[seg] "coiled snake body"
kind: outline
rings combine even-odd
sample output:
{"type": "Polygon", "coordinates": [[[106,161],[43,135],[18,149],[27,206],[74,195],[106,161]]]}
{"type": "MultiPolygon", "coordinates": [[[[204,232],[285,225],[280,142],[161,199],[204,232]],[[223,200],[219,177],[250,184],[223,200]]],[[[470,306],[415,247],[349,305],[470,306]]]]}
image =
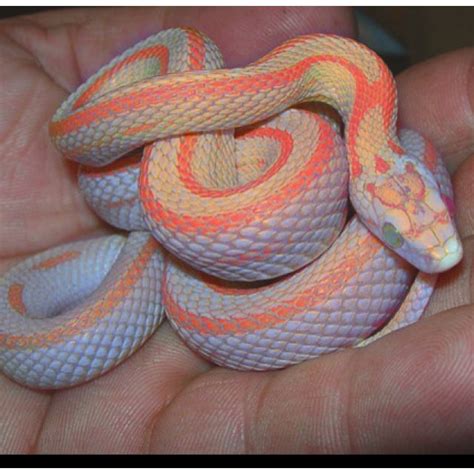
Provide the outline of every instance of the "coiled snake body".
{"type": "Polygon", "coordinates": [[[117,235],[63,245],[24,261],[0,279],[0,363],[4,373],[21,383],[35,388],[58,388],[78,384],[102,374],[129,356],[154,332],[165,316],[189,345],[219,365],[239,369],[265,370],[284,367],[345,347],[361,345],[419,319],[433,289],[437,273],[452,267],[461,259],[462,249],[452,218],[454,210],[450,178],[433,147],[416,132],[396,129],[397,109],[395,83],[387,68],[373,52],[352,40],[329,35],[311,35],[292,39],[248,67],[226,71],[218,48],[202,34],[190,29],[171,29],[144,40],[102,68],[63,103],[49,124],[52,140],[64,155],[83,164],[78,182],[89,204],[111,225],[131,231],[127,238],[117,235]],[[344,125],[344,143],[336,121],[295,105],[316,101],[335,107],[344,125]],[[348,193],[356,213],[345,227],[348,193]]]}

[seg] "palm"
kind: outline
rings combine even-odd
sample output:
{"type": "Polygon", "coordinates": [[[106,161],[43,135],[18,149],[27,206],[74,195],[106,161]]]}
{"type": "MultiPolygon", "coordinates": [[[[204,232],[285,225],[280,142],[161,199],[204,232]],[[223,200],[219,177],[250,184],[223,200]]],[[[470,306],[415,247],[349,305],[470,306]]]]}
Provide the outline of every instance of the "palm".
{"type": "MultiPolygon", "coordinates": [[[[442,148],[452,168],[464,161],[455,181],[459,222],[466,253],[463,265],[443,277],[428,312],[444,312],[361,350],[348,350],[274,373],[243,373],[212,367],[185,347],[166,323],[134,357],[93,383],[52,394],[31,391],[0,377],[0,452],[276,452],[467,451],[472,431],[472,385],[465,375],[472,356],[472,289],[468,285],[472,255],[472,184],[474,180],[474,159],[468,160],[468,145],[473,133],[463,109],[439,93],[429,96],[422,89],[421,78],[428,73],[434,88],[448,66],[467,73],[473,51],[460,51],[406,73],[400,80],[402,120],[430,136],[442,148]],[[421,108],[430,120],[417,116],[421,108]],[[444,127],[451,131],[440,135],[444,127]]],[[[166,27],[193,24],[211,35],[234,65],[249,62],[290,36],[321,30],[350,35],[350,18],[345,10],[273,11],[254,11],[250,21],[280,25],[268,36],[263,27],[244,32],[249,12],[224,13],[218,10],[194,12],[157,9],[130,13],[120,9],[110,23],[110,11],[89,13],[81,10],[43,14],[28,22],[6,22],[0,26],[0,60],[3,64],[0,126],[2,171],[0,178],[0,273],[25,256],[69,240],[108,230],[90,211],[77,191],[75,166],[63,160],[48,141],[47,123],[68,90],[72,89],[117,52],[147,34],[166,27]],[[229,35],[237,37],[239,30],[247,43],[237,50],[229,35]],[[221,17],[231,18],[235,31],[229,34],[221,17]],[[340,26],[331,28],[337,18],[340,26]]],[[[445,92],[461,105],[465,91],[451,88],[445,92]]]]}

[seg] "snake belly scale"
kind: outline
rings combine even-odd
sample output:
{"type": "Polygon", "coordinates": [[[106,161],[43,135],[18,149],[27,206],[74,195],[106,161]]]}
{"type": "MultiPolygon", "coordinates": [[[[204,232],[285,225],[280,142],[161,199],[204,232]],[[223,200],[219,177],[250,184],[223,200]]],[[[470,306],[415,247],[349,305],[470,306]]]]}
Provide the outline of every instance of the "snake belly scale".
{"type": "Polygon", "coordinates": [[[32,388],[55,389],[79,384],[105,373],[135,352],[158,327],[165,317],[190,347],[219,365],[240,370],[265,370],[285,367],[346,347],[361,346],[420,319],[436,282],[436,274],[452,267],[462,258],[462,247],[453,221],[454,207],[450,178],[433,146],[413,130],[396,130],[397,100],[394,78],[376,54],[353,40],[329,35],[309,35],[290,40],[248,67],[226,70],[219,49],[209,38],[193,29],[168,29],[142,41],[108,63],[66,99],[52,118],[49,134],[64,156],[80,163],[79,185],[88,203],[107,223],[131,233],[69,243],[33,256],[13,268],[0,279],[0,368],[11,378],[32,388]],[[337,110],[344,125],[344,140],[337,121],[298,104],[322,101],[337,110]],[[356,211],[346,225],[348,198],[356,211]]]}

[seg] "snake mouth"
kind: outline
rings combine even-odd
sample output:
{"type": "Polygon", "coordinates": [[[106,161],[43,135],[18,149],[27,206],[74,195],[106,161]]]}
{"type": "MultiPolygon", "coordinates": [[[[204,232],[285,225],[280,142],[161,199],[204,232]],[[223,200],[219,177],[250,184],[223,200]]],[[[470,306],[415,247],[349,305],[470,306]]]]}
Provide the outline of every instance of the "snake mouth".
{"type": "Polygon", "coordinates": [[[463,248],[457,233],[456,235],[449,237],[444,244],[432,248],[425,256],[423,260],[414,264],[422,271],[428,273],[439,273],[444,272],[452,268],[461,261],[463,254],[463,248]]]}

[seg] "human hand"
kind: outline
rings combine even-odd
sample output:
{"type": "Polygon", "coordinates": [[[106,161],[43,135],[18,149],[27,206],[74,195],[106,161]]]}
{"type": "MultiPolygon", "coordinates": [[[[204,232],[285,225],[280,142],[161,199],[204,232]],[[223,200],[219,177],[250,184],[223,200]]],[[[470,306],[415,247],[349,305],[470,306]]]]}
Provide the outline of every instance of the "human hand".
{"type": "MultiPolygon", "coordinates": [[[[465,259],[458,267],[441,276],[427,312],[433,316],[361,349],[349,349],[276,372],[246,373],[214,367],[189,350],[165,322],[138,353],[103,377],[79,387],[55,392],[34,392],[0,376],[0,452],[187,452],[223,453],[300,452],[469,452],[474,423],[472,372],[473,327],[472,276],[474,217],[472,198],[474,178],[472,61],[474,50],[467,49],[445,55],[410,69],[399,77],[401,123],[426,135],[436,144],[453,172],[458,224],[464,244],[465,259]]],[[[113,56],[148,35],[167,27],[188,25],[203,30],[220,46],[229,67],[247,64],[290,37],[318,31],[354,36],[351,14],[345,9],[280,8],[250,9],[119,9],[56,11],[0,22],[0,67],[2,71],[0,137],[1,156],[0,195],[0,273],[28,255],[77,238],[112,231],[98,220],[77,191],[76,165],[63,159],[50,142],[47,124],[64,97],[113,56]]]]}

